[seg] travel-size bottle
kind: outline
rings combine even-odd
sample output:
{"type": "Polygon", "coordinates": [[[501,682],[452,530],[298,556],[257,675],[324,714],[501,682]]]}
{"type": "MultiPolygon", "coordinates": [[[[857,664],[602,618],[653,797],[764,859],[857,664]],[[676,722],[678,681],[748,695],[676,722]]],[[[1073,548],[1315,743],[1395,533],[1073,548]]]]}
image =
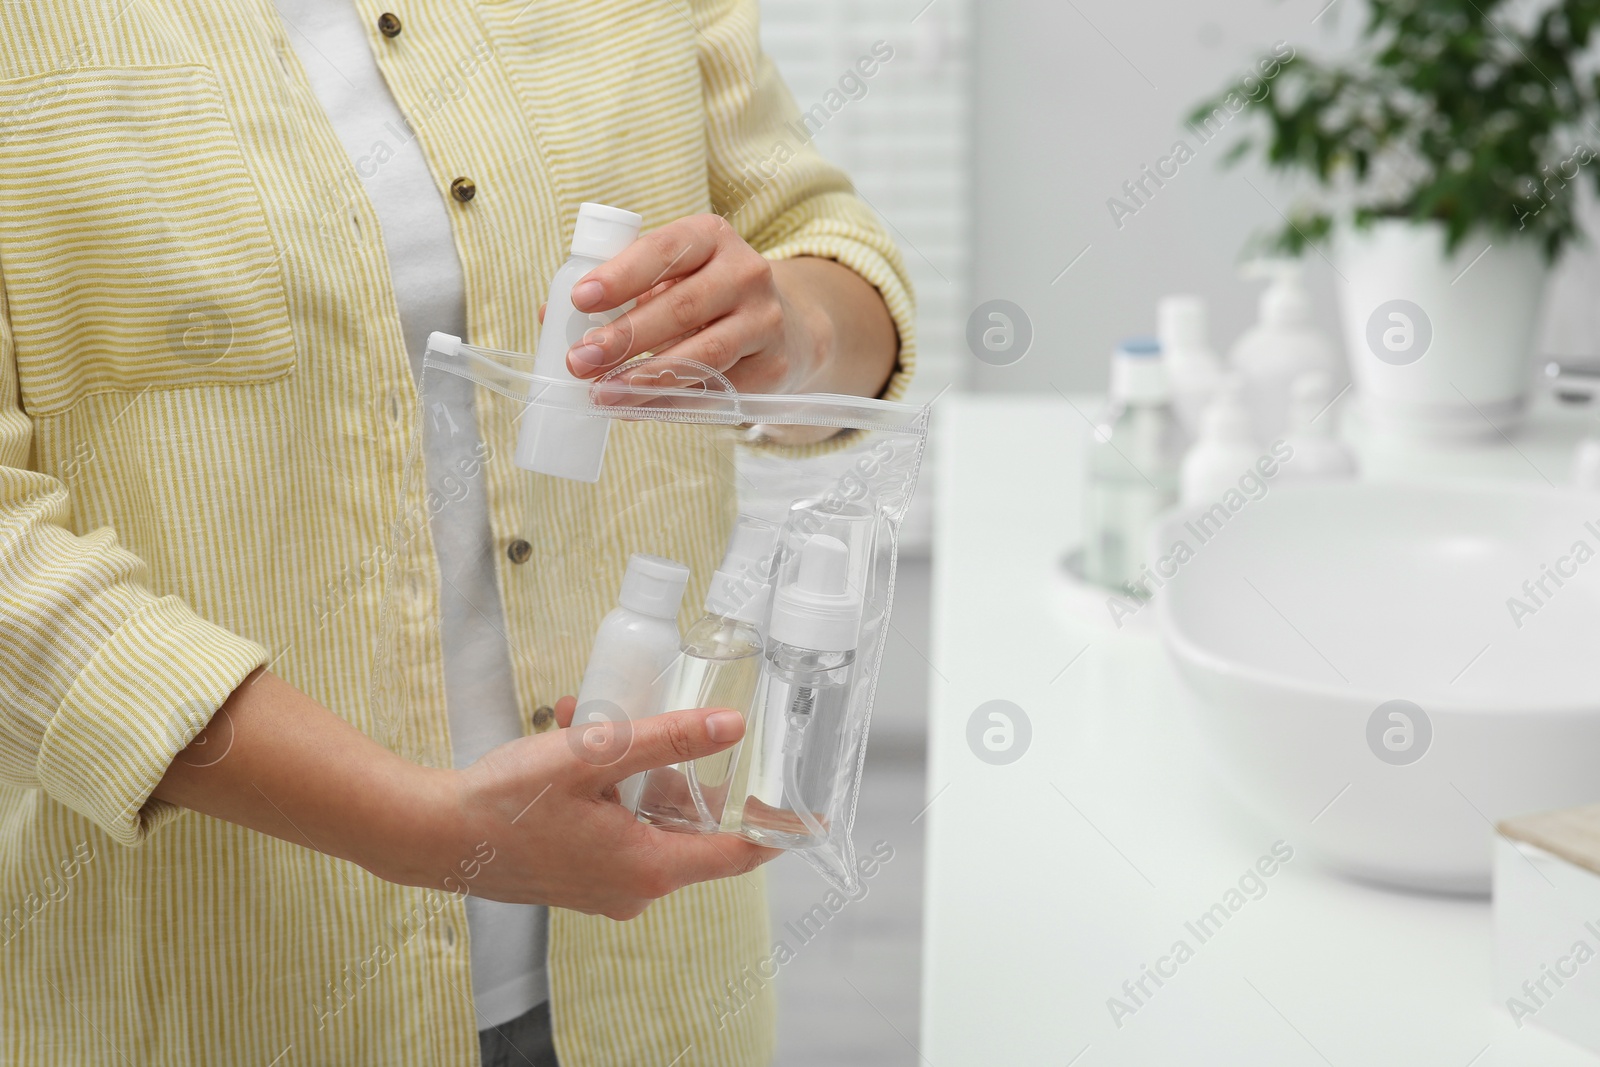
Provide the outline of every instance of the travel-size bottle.
{"type": "MultiPolygon", "coordinates": [[[[743,514],[735,524],[722,564],[712,577],[705,600],[705,615],[685,633],[676,662],[668,678],[661,707],[663,711],[704,708],[733,709],[748,719],[760,673],[764,643],[762,630],[770,603],[772,560],[778,531],[775,524],[743,514]]],[[[639,813],[658,825],[709,832],[718,830],[734,761],[739,746],[688,763],[650,770],[642,793],[639,813]]]]}
{"type": "MultiPolygon", "coordinates": [[[[591,723],[635,721],[654,713],[660,703],[664,682],[677,656],[680,640],[676,620],[690,572],[682,563],[660,557],[640,554],[631,555],[619,595],[619,604],[600,624],[580,687],[573,723],[575,728],[591,723]]],[[[632,775],[618,787],[623,805],[634,810],[644,774],[632,775]]]]}
{"type": "MultiPolygon", "coordinates": [[[[577,311],[571,304],[571,290],[578,280],[628,247],[638,236],[643,217],[631,211],[585,202],[578,213],[569,259],[557,270],[550,283],[542,328],[534,354],[534,372],[541,377],[572,382],[581,381],[568,371],[566,354],[592,328],[608,324],[634,306],[632,301],[603,312],[588,314],[577,311]]],[[[611,420],[578,410],[569,410],[533,403],[523,412],[513,461],[520,468],[582,482],[595,483],[601,474],[611,420]]]]}
{"type": "Polygon", "coordinates": [[[791,581],[781,583],[775,592],[761,677],[728,802],[724,810],[722,827],[769,847],[809,848],[825,843],[851,768],[841,766],[846,757],[848,713],[862,610],[862,592],[852,585],[850,551],[843,540],[818,532],[800,544],[798,566],[791,581]]]}

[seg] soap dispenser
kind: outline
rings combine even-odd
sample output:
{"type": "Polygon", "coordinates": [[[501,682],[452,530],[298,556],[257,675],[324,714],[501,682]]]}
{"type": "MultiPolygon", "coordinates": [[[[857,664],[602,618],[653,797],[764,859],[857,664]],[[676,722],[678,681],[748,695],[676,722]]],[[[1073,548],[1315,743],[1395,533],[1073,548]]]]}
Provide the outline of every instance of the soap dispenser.
{"type": "Polygon", "coordinates": [[[1237,489],[1240,479],[1255,469],[1261,450],[1254,436],[1250,412],[1246,404],[1242,385],[1237,377],[1231,376],[1225,379],[1203,414],[1199,436],[1184,458],[1181,473],[1181,501],[1184,507],[1207,507],[1215,503],[1229,491],[1237,489]]]}
{"type": "Polygon", "coordinates": [[[1357,472],[1357,463],[1352,451],[1336,437],[1337,421],[1330,409],[1336,399],[1329,376],[1322,372],[1308,372],[1298,377],[1292,384],[1289,419],[1289,431],[1285,441],[1291,451],[1280,470],[1287,481],[1353,478],[1357,472]]]}
{"type": "Polygon", "coordinates": [[[1313,306],[1304,282],[1302,264],[1297,260],[1263,260],[1246,266],[1246,277],[1265,277],[1270,281],[1259,302],[1259,321],[1241,336],[1231,350],[1229,360],[1232,369],[1241,376],[1257,439],[1269,445],[1281,438],[1287,425],[1291,383],[1304,372],[1324,372],[1332,380],[1339,378],[1340,358],[1336,344],[1313,325],[1313,306]]]}

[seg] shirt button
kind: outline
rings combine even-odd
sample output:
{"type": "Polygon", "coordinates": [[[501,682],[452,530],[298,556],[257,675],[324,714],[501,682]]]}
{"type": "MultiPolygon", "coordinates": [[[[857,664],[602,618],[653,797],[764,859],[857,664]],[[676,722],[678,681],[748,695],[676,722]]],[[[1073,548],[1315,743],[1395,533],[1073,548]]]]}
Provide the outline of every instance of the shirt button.
{"type": "Polygon", "coordinates": [[[457,201],[464,204],[473,199],[476,193],[476,184],[470,177],[458,177],[451,182],[450,189],[451,195],[457,201]]]}
{"type": "Polygon", "coordinates": [[[521,565],[531,558],[532,550],[531,543],[524,539],[518,538],[509,543],[507,549],[507,556],[513,564],[521,565]]]}
{"type": "Polygon", "coordinates": [[[395,38],[401,33],[402,27],[401,20],[393,13],[385,12],[378,17],[377,26],[380,32],[387,38],[395,38]]]}
{"type": "Polygon", "coordinates": [[[555,722],[554,710],[548,706],[541,706],[534,711],[532,718],[532,727],[535,732],[543,732],[548,730],[555,722]]]}

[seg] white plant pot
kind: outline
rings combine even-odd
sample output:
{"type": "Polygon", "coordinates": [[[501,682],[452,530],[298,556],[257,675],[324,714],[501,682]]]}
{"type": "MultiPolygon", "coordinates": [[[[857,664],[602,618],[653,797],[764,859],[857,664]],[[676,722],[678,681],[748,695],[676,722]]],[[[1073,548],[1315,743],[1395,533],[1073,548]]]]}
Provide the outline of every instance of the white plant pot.
{"type": "Polygon", "coordinates": [[[1367,230],[1346,230],[1335,245],[1341,316],[1352,375],[1365,419],[1374,430],[1410,437],[1442,439],[1493,437],[1518,423],[1533,379],[1535,328],[1549,270],[1537,242],[1521,238],[1469,236],[1453,255],[1446,255],[1444,226],[1397,221],[1380,221],[1367,230]]]}

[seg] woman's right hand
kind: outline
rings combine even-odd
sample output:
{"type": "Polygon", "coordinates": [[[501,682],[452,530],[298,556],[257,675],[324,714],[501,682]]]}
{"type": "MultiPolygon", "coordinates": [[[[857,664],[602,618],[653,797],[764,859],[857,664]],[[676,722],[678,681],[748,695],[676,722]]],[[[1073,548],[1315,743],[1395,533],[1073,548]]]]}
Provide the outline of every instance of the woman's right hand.
{"type": "Polygon", "coordinates": [[[749,872],[779,853],[733,836],[667,832],[640,821],[617,801],[617,784],[632,774],[721,752],[743,736],[744,722],[736,712],[713,709],[673,712],[633,722],[569,726],[575,702],[569,696],[556,709],[561,729],[521,738],[494,749],[473,765],[434,782],[434,795],[426,806],[433,814],[432,847],[394,872],[376,871],[389,879],[510,902],[552,905],[620,920],[637,916],[652,901],[688,884],[749,872]]]}
{"type": "Polygon", "coordinates": [[[264,670],[249,677],[171,763],[150,797],[152,802],[178,805],[359,864],[389,881],[508,901],[554,905],[624,920],[641,913],[650,901],[690,883],[743,873],[778,855],[737,837],[670,833],[641,823],[617,801],[616,785],[631,774],[723,751],[743,736],[744,722],[736,712],[709,709],[674,712],[619,726],[602,723],[570,728],[575,701],[566,697],[556,709],[561,728],[509,742],[462,771],[423,767],[387,749],[288,683],[264,670]]]}

